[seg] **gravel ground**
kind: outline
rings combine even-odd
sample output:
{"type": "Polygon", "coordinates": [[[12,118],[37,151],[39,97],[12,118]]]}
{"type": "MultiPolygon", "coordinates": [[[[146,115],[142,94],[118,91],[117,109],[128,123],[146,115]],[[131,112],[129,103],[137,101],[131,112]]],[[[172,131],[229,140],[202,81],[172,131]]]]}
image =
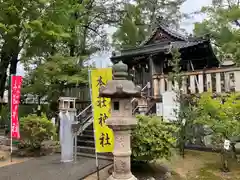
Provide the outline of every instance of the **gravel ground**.
{"type": "MultiPolygon", "coordinates": [[[[95,159],[93,158],[82,157],[78,157],[78,161],[75,163],[60,163],[60,155],[53,155],[51,156],[47,156],[29,160],[25,162],[12,165],[3,167],[0,168],[0,180],[81,180],[88,175],[94,173],[96,170],[95,163],[95,159]]],[[[102,168],[112,163],[111,161],[103,160],[99,160],[99,164],[100,168],[102,168]]]]}

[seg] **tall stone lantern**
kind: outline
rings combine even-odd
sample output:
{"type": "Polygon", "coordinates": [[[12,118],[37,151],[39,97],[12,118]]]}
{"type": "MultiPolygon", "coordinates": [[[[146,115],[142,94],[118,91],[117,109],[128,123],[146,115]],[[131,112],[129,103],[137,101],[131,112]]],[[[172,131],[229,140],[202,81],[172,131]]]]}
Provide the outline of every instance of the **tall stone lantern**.
{"type": "Polygon", "coordinates": [[[106,120],[106,124],[113,130],[114,134],[114,149],[113,153],[114,157],[114,170],[112,174],[107,180],[137,180],[131,172],[131,142],[130,138],[131,134],[131,130],[137,125],[137,121],[135,117],[133,117],[132,112],[132,106],[131,101],[133,97],[140,97],[140,88],[136,87],[133,81],[127,80],[128,74],[128,66],[121,61],[113,66],[113,70],[114,80],[108,81],[105,87],[101,87],[99,95],[103,97],[111,98],[111,117],[106,120]]]}
{"type": "Polygon", "coordinates": [[[61,155],[61,162],[72,162],[73,160],[73,139],[74,135],[72,131],[72,124],[74,123],[75,119],[76,112],[75,103],[76,98],[66,97],[60,97],[59,100],[59,106],[60,114],[59,112],[60,122],[60,135],[61,155]]]}

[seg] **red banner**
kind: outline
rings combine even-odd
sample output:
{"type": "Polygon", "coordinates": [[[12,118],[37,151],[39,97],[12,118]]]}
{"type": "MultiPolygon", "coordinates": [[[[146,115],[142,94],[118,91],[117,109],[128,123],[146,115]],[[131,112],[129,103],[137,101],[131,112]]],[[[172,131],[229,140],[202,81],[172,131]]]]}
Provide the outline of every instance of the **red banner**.
{"type": "Polygon", "coordinates": [[[22,77],[20,76],[11,76],[11,134],[12,138],[14,138],[19,139],[20,137],[19,125],[18,112],[18,108],[20,101],[20,92],[22,81],[22,77]]]}

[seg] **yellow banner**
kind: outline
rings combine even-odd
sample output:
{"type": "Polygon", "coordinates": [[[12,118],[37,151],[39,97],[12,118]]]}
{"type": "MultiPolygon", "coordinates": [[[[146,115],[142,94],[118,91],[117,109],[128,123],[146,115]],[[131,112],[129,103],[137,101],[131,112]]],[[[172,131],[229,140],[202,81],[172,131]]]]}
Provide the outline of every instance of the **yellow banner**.
{"type": "Polygon", "coordinates": [[[106,68],[102,69],[96,69],[91,71],[92,96],[93,110],[94,124],[95,136],[96,152],[111,152],[113,151],[114,143],[114,138],[112,130],[105,124],[105,120],[110,117],[111,105],[110,98],[103,98],[99,97],[99,90],[101,86],[105,86],[107,82],[107,81],[112,80],[112,69],[110,68],[106,68]]]}

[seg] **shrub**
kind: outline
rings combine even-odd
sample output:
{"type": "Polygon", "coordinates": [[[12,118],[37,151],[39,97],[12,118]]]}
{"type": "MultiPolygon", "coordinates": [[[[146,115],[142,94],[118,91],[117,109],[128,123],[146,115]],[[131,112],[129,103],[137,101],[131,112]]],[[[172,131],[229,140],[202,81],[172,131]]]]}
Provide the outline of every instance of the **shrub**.
{"type": "Polygon", "coordinates": [[[41,143],[45,140],[50,140],[53,135],[54,137],[55,133],[55,128],[51,122],[47,119],[46,115],[36,116],[38,115],[32,114],[30,115],[29,115],[20,119],[20,130],[22,138],[21,144],[22,148],[29,148],[33,150],[36,149],[40,149],[41,147],[41,143]]]}
{"type": "Polygon", "coordinates": [[[203,93],[197,102],[198,114],[195,121],[196,124],[205,125],[212,130],[212,142],[215,147],[221,148],[222,161],[223,171],[229,171],[228,162],[228,157],[229,151],[233,151],[233,157],[237,160],[237,154],[235,145],[237,140],[240,138],[240,94],[238,93],[223,94],[215,96],[210,93],[203,93]],[[230,150],[223,149],[223,145],[225,140],[231,140],[230,146],[230,150]]]}
{"type": "Polygon", "coordinates": [[[167,158],[171,156],[172,149],[176,142],[176,140],[173,136],[173,134],[176,130],[175,126],[171,125],[173,124],[168,124],[164,122],[160,118],[153,116],[154,117],[142,116],[137,116],[138,120],[138,124],[135,130],[133,131],[132,136],[132,157],[134,161],[142,161],[147,162],[156,160],[160,158],[167,158]]]}
{"type": "Polygon", "coordinates": [[[195,123],[199,124],[206,125],[213,131],[213,143],[217,146],[223,147],[223,143],[225,139],[229,140],[234,137],[239,136],[240,128],[240,94],[233,93],[226,95],[222,95],[214,97],[209,93],[204,93],[197,102],[198,114],[197,119],[196,117],[195,123]]]}

